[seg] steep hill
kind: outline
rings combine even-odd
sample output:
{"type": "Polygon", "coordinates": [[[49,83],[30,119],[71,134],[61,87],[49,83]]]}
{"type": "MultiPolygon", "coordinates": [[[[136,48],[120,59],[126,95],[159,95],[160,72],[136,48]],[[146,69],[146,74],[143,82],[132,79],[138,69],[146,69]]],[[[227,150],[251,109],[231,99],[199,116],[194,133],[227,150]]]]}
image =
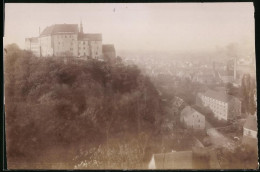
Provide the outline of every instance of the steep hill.
{"type": "Polygon", "coordinates": [[[81,155],[92,148],[96,148],[100,145],[105,146],[112,140],[118,139],[117,143],[124,143],[135,140],[139,143],[138,139],[145,140],[145,143],[140,143],[144,155],[148,139],[153,137],[160,125],[161,104],[158,94],[148,77],[142,75],[139,69],[135,65],[127,66],[119,61],[112,64],[111,63],[94,60],[83,61],[70,58],[36,58],[29,52],[21,50],[13,44],[6,46],[7,54],[4,59],[5,105],[7,154],[8,162],[25,162],[29,163],[40,162],[71,162],[74,157],[89,158],[81,155]]]}

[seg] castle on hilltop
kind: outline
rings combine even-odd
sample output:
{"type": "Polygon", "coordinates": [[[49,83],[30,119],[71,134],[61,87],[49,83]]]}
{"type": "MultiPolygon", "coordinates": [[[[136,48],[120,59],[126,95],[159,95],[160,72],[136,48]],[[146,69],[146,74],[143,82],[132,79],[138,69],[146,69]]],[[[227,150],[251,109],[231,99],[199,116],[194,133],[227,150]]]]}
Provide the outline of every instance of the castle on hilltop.
{"type": "Polygon", "coordinates": [[[116,55],[114,45],[110,44],[104,45],[102,43],[102,34],[97,33],[93,34],[83,32],[82,21],[79,28],[77,24],[57,24],[50,26],[46,27],[40,34],[39,32],[39,37],[33,37],[25,39],[25,46],[26,50],[29,50],[33,52],[33,54],[39,57],[64,56],[70,56],[88,59],[88,58],[101,59],[108,57],[109,58],[114,58],[116,55]]]}

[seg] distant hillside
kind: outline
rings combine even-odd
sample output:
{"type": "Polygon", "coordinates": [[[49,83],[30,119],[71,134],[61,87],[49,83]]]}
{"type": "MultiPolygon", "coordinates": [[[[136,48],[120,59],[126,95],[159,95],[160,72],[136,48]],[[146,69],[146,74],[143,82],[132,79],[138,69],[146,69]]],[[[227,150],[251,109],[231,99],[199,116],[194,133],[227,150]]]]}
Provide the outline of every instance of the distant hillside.
{"type": "Polygon", "coordinates": [[[5,93],[6,129],[7,154],[8,162],[70,162],[72,158],[80,154],[83,150],[87,150],[98,145],[105,145],[109,140],[119,138],[120,142],[136,139],[140,132],[148,135],[154,133],[160,124],[161,105],[158,94],[148,77],[142,75],[137,67],[133,65],[127,67],[119,61],[113,64],[108,63],[95,60],[84,61],[54,57],[52,58],[36,58],[29,52],[20,50],[15,44],[6,46],[7,54],[4,59],[5,93]]]}

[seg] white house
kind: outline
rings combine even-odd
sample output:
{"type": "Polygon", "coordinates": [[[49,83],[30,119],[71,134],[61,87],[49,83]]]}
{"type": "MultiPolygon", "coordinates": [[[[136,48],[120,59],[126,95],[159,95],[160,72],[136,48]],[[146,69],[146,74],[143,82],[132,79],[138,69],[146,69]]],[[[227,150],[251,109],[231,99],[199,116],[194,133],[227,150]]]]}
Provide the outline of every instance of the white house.
{"type": "Polygon", "coordinates": [[[185,127],[193,129],[205,129],[205,116],[198,112],[196,110],[189,106],[187,106],[181,111],[180,120],[184,125],[185,127]]]}
{"type": "Polygon", "coordinates": [[[197,104],[201,104],[202,102],[202,106],[207,107],[213,112],[215,117],[220,120],[224,120],[226,121],[234,118],[241,115],[241,101],[237,98],[233,96],[229,95],[224,91],[207,90],[207,91],[203,93],[199,93],[197,98],[196,101],[197,104]],[[198,103],[198,101],[201,101],[201,103],[198,103]]]}

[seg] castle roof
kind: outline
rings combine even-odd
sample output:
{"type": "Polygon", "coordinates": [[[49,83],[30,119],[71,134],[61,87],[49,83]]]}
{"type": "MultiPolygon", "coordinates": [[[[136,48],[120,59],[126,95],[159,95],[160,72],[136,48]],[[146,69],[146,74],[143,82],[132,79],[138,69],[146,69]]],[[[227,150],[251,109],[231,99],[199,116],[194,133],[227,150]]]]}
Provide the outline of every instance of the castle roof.
{"type": "Polygon", "coordinates": [[[115,49],[113,44],[103,44],[102,47],[102,51],[105,52],[115,52],[115,49]]]}
{"type": "Polygon", "coordinates": [[[50,26],[46,27],[40,35],[40,36],[44,36],[56,34],[65,33],[71,33],[80,34],[78,35],[79,40],[83,40],[98,41],[102,41],[102,34],[97,33],[91,34],[89,34],[79,33],[78,26],[77,24],[57,24],[50,26]]]}
{"type": "Polygon", "coordinates": [[[153,154],[155,163],[157,169],[192,169],[193,165],[192,164],[193,159],[192,158],[192,151],[182,151],[178,152],[164,153],[158,154],[153,154]]]}
{"type": "Polygon", "coordinates": [[[78,25],[76,24],[57,24],[50,26],[46,27],[40,35],[40,36],[44,36],[56,34],[63,33],[78,33],[78,25]]]}

